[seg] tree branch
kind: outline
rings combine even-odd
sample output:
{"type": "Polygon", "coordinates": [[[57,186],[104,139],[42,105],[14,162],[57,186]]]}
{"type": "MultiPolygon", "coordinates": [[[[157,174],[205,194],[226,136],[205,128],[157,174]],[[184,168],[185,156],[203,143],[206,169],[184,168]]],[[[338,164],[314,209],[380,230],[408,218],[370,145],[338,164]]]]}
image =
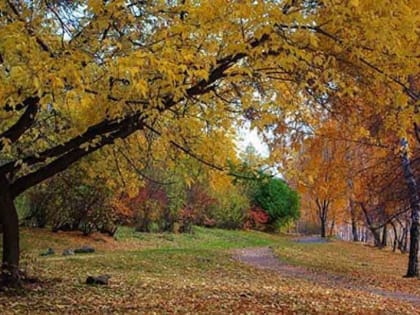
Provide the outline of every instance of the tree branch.
{"type": "MultiPolygon", "coordinates": [[[[193,152],[190,149],[183,146],[172,140],[169,143],[186,154],[192,157],[203,164],[208,166],[213,169],[220,171],[226,171],[226,169],[221,166],[212,163],[204,159],[193,152]]],[[[157,130],[151,126],[144,124],[145,128],[146,128],[158,135],[161,136],[161,132],[157,130]]]]}
{"type": "Polygon", "coordinates": [[[143,121],[136,117],[130,117],[130,119],[125,121],[115,132],[103,137],[99,143],[83,148],[78,147],[74,148],[58,158],[39,169],[20,178],[11,185],[11,189],[13,196],[17,196],[29,188],[62,171],[68,168],[69,166],[83,157],[91,153],[96,151],[106,145],[111,144],[117,139],[123,139],[135,132],[135,131],[143,129],[143,121]]]}
{"type": "Polygon", "coordinates": [[[6,139],[12,143],[15,143],[25,132],[27,130],[31,127],[35,120],[39,107],[39,97],[29,97],[25,99],[19,107],[26,108],[25,112],[21,116],[16,123],[7,130],[0,135],[0,150],[3,148],[4,144],[2,140],[6,139]]]}
{"type": "MultiPolygon", "coordinates": [[[[73,163],[90,153],[95,151],[104,146],[113,143],[116,138],[125,138],[137,130],[144,130],[146,117],[143,113],[137,112],[124,119],[118,118],[111,120],[106,119],[88,128],[86,132],[69,140],[64,143],[48,149],[40,153],[22,159],[22,163],[10,162],[0,167],[0,174],[14,173],[20,169],[22,164],[30,166],[39,163],[47,162],[49,158],[55,160],[48,163],[37,170],[21,177],[15,180],[12,191],[15,197],[27,189],[64,170],[73,163]],[[91,141],[99,136],[101,137],[97,143],[89,145],[91,141]],[[80,147],[85,144],[88,144],[85,149],[80,147]]],[[[224,77],[226,70],[242,59],[248,56],[246,53],[238,53],[219,59],[215,67],[210,72],[207,80],[203,79],[186,90],[186,97],[180,99],[176,99],[171,95],[163,99],[164,107],[159,109],[161,113],[186,99],[198,95],[203,95],[211,90],[211,85],[218,80],[224,77]]],[[[225,168],[213,164],[197,156],[183,147],[175,143],[173,144],[186,153],[194,157],[202,163],[220,171],[225,171],[225,168]]],[[[256,39],[249,44],[253,49],[269,39],[269,35],[263,35],[260,39],[256,39]]]]}

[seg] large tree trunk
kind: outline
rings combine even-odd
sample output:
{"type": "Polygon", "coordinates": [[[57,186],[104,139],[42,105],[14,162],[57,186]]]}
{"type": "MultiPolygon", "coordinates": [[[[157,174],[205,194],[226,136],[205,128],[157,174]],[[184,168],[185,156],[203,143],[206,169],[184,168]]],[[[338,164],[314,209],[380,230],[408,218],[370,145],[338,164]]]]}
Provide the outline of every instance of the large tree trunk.
{"type": "Polygon", "coordinates": [[[3,226],[3,241],[2,246],[3,250],[2,265],[2,280],[4,284],[16,284],[19,280],[19,225],[17,212],[14,203],[14,199],[10,193],[9,184],[5,177],[0,179],[0,185],[1,189],[0,194],[0,221],[3,226]]]}
{"type": "Polygon", "coordinates": [[[409,194],[410,200],[411,216],[410,239],[409,259],[407,272],[406,277],[419,277],[418,262],[419,240],[419,231],[420,209],[420,200],[417,189],[417,185],[412,168],[411,169],[410,160],[408,154],[408,144],[406,140],[402,138],[402,151],[401,158],[404,175],[406,182],[409,194]]]}

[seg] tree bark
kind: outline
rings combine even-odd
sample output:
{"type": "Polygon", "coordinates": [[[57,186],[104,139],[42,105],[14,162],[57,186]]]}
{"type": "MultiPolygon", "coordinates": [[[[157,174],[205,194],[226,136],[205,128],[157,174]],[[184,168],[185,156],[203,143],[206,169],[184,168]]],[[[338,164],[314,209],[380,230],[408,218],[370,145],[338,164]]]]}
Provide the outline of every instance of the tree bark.
{"type": "Polygon", "coordinates": [[[395,252],[397,247],[398,241],[398,235],[396,227],[394,223],[394,222],[390,221],[392,222],[390,223],[393,229],[394,234],[393,245],[393,252],[395,252]]]}
{"type": "Polygon", "coordinates": [[[409,194],[410,200],[411,216],[410,239],[409,259],[406,277],[419,277],[418,262],[419,240],[419,231],[420,209],[420,200],[417,188],[416,180],[413,172],[408,154],[408,141],[403,138],[401,142],[402,146],[401,161],[404,174],[409,194]]]}
{"type": "Polygon", "coordinates": [[[406,226],[405,225],[402,229],[402,233],[401,237],[399,241],[399,248],[402,253],[406,253],[407,252],[408,236],[408,230],[406,226]]]}
{"type": "Polygon", "coordinates": [[[371,233],[374,239],[374,246],[380,248],[382,247],[381,241],[380,234],[377,227],[376,229],[373,225],[373,224],[372,220],[364,203],[360,202],[362,203],[359,203],[366,220],[366,225],[369,230],[371,233]]]}
{"type": "Polygon", "coordinates": [[[321,237],[324,238],[326,237],[326,227],[327,223],[325,219],[321,218],[321,237]]]}
{"type": "Polygon", "coordinates": [[[357,227],[356,218],[355,207],[353,199],[350,199],[350,208],[351,220],[353,241],[357,242],[359,241],[359,237],[357,227]]]}
{"type": "Polygon", "coordinates": [[[370,230],[374,238],[374,246],[380,248],[382,248],[382,244],[380,234],[378,230],[376,229],[370,228],[370,230]]]}
{"type": "Polygon", "coordinates": [[[330,229],[329,234],[330,237],[334,236],[333,235],[335,224],[335,218],[333,218],[330,229]]]}
{"type": "Polygon", "coordinates": [[[386,247],[387,245],[387,224],[385,224],[383,228],[382,235],[382,247],[386,247]]]}
{"type": "Polygon", "coordinates": [[[0,185],[1,189],[0,194],[0,221],[3,226],[3,240],[2,244],[3,250],[2,266],[1,275],[3,283],[9,285],[17,284],[19,280],[19,255],[20,251],[19,246],[19,226],[18,217],[13,198],[9,188],[9,184],[6,178],[2,177],[0,180],[0,185]]]}
{"type": "Polygon", "coordinates": [[[329,201],[327,200],[323,200],[322,202],[317,198],[316,197],[316,202],[318,209],[318,216],[320,220],[321,226],[321,237],[324,238],[326,237],[327,229],[328,209],[329,205],[329,201]]]}

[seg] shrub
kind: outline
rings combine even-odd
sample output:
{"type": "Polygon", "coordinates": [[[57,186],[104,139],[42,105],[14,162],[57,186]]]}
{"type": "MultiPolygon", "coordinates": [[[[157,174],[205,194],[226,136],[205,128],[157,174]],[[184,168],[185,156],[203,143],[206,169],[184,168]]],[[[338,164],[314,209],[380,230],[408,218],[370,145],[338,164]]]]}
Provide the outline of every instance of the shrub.
{"type": "Polygon", "coordinates": [[[155,232],[163,231],[166,224],[164,224],[166,210],[168,207],[168,199],[165,191],[157,185],[149,182],[146,186],[140,189],[135,201],[137,203],[135,209],[135,223],[137,231],[146,232],[152,232],[152,229],[155,232]],[[153,228],[151,229],[152,225],[154,225],[153,228]]]}
{"type": "Polygon", "coordinates": [[[107,188],[105,179],[100,177],[90,180],[83,176],[84,172],[82,168],[75,166],[55,177],[34,188],[27,193],[28,205],[28,212],[23,220],[26,225],[37,227],[44,227],[51,224],[53,232],[61,230],[68,231],[78,230],[87,235],[95,231],[104,232],[111,234],[115,233],[118,219],[117,214],[112,207],[110,201],[111,191],[107,188]]]}
{"type": "Polygon", "coordinates": [[[181,210],[179,214],[181,218],[187,214],[188,214],[193,224],[198,225],[204,226],[205,224],[210,223],[213,218],[214,207],[215,208],[217,204],[217,200],[209,194],[209,190],[204,187],[205,186],[198,184],[194,184],[191,188],[187,190],[185,206],[181,210]]]}
{"type": "Polygon", "coordinates": [[[299,218],[299,213],[300,201],[297,192],[291,189],[283,180],[276,178],[270,178],[261,181],[256,190],[254,197],[254,203],[266,212],[269,216],[268,224],[274,229],[284,225],[291,221],[299,218]]]}
{"type": "Polygon", "coordinates": [[[180,210],[178,214],[178,224],[177,231],[175,232],[184,233],[192,233],[193,229],[193,225],[196,220],[196,214],[193,208],[189,206],[186,206],[186,207],[180,210]]]}
{"type": "Polygon", "coordinates": [[[262,209],[258,207],[254,207],[250,209],[245,221],[244,226],[245,229],[252,229],[263,230],[265,229],[265,225],[269,222],[269,216],[267,212],[266,212],[262,209]]]}
{"type": "Polygon", "coordinates": [[[125,223],[134,223],[137,232],[159,232],[172,230],[174,218],[169,209],[169,201],[166,192],[159,185],[149,182],[147,182],[145,186],[139,189],[137,194],[134,196],[130,196],[127,194],[123,194],[118,200],[114,200],[113,205],[119,212],[124,214],[124,219],[125,223]]]}
{"type": "Polygon", "coordinates": [[[214,210],[214,217],[217,226],[221,228],[232,229],[237,229],[242,228],[247,215],[247,212],[250,206],[249,199],[234,186],[227,192],[222,192],[217,195],[217,205],[214,210]]]}

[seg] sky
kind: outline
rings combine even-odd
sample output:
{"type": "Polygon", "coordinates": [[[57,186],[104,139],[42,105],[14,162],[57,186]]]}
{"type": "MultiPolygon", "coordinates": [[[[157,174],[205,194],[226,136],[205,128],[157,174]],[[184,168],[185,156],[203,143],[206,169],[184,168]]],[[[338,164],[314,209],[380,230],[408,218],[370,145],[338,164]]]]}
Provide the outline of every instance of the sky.
{"type": "Polygon", "coordinates": [[[237,146],[240,151],[244,151],[246,147],[250,144],[251,144],[262,157],[268,157],[269,154],[268,147],[264,142],[261,136],[259,136],[256,130],[257,129],[252,129],[248,126],[245,126],[238,129],[238,139],[236,142],[237,146]]]}

